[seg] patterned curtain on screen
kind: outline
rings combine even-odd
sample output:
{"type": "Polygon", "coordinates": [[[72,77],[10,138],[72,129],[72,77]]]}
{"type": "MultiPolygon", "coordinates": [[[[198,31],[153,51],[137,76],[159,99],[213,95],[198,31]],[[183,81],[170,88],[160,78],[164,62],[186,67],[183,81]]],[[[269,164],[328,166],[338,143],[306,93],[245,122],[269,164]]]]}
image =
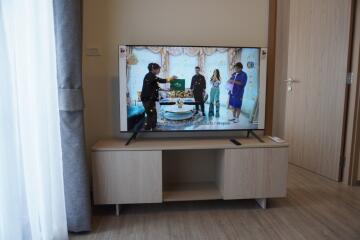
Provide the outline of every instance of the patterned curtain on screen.
{"type": "Polygon", "coordinates": [[[161,58],[161,64],[163,74],[167,76],[169,69],[169,56],[178,56],[182,54],[185,54],[192,57],[198,57],[198,66],[202,69],[204,69],[205,61],[206,56],[212,56],[215,52],[226,53],[227,51],[228,55],[229,68],[228,70],[230,75],[232,70],[232,66],[236,63],[236,59],[238,58],[238,48],[220,48],[198,47],[165,47],[149,46],[147,47],[130,47],[128,53],[132,53],[132,48],[139,49],[146,49],[156,54],[160,54],[161,58]]]}

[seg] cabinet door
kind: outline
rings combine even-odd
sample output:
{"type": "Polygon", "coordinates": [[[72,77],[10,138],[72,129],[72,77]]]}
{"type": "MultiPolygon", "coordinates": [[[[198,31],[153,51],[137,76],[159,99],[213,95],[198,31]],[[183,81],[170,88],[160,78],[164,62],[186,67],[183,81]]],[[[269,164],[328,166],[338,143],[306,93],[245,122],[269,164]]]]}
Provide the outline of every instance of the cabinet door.
{"type": "Polygon", "coordinates": [[[161,151],[97,151],[92,153],[92,164],[93,182],[94,200],[95,204],[116,204],[139,203],[151,203],[162,202],[162,156],[161,151]]]}
{"type": "Polygon", "coordinates": [[[288,161],[287,157],[288,153],[287,148],[249,148],[247,149],[227,149],[225,153],[224,172],[224,192],[223,190],[224,199],[236,199],[259,198],[284,197],[286,194],[288,161]]]}

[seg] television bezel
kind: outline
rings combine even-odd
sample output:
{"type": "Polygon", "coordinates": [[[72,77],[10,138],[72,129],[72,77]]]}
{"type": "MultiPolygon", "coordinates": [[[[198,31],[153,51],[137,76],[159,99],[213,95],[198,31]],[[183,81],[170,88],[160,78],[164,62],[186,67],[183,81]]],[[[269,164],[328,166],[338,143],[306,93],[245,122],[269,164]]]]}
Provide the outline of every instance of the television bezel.
{"type": "Polygon", "coordinates": [[[126,63],[126,50],[125,53],[125,58],[122,57],[121,49],[128,47],[184,47],[225,48],[255,48],[260,50],[259,63],[260,64],[259,73],[260,85],[259,96],[263,96],[260,103],[263,107],[262,120],[262,127],[258,128],[230,129],[221,129],[199,130],[153,130],[151,131],[141,130],[138,132],[145,133],[173,133],[177,132],[181,133],[192,132],[212,133],[217,132],[221,133],[222,132],[226,133],[231,132],[265,131],[266,113],[265,115],[266,109],[267,72],[268,52],[268,47],[250,46],[215,46],[211,45],[207,46],[191,45],[163,45],[141,44],[119,44],[118,49],[118,67],[119,95],[119,111],[120,117],[119,121],[120,129],[120,133],[131,133],[134,131],[128,130],[122,130],[122,124],[125,120],[127,129],[127,99],[126,92],[120,89],[127,88],[126,63]],[[265,53],[266,57],[262,59],[261,57],[262,53],[265,53]],[[124,103],[126,104],[122,109],[122,106],[124,103]],[[125,71],[121,71],[124,67],[125,71]],[[121,114],[124,112],[125,110],[125,114],[121,114]]]}

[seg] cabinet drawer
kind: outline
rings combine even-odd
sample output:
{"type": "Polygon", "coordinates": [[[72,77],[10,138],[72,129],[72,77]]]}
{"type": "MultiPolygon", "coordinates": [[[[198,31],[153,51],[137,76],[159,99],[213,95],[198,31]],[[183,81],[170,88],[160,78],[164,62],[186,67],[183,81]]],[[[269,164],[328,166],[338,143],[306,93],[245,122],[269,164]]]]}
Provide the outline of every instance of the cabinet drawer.
{"type": "Polygon", "coordinates": [[[95,204],[115,204],[138,203],[151,203],[162,202],[162,156],[161,151],[94,151],[92,154],[92,162],[93,184],[94,200],[95,204]]]}
{"type": "Polygon", "coordinates": [[[247,149],[227,149],[225,152],[223,174],[224,192],[223,190],[224,199],[235,199],[258,198],[286,197],[288,158],[288,148],[249,148],[247,149]]]}

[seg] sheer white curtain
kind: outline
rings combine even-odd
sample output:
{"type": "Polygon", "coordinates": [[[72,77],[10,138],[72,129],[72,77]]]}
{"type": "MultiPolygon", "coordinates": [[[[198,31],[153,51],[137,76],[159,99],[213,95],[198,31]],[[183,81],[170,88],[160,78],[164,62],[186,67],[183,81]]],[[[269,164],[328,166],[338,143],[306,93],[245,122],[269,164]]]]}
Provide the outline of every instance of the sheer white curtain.
{"type": "Polygon", "coordinates": [[[59,116],[57,89],[55,48],[52,1],[46,0],[0,0],[0,239],[67,239],[67,233],[63,182],[59,116]]]}

